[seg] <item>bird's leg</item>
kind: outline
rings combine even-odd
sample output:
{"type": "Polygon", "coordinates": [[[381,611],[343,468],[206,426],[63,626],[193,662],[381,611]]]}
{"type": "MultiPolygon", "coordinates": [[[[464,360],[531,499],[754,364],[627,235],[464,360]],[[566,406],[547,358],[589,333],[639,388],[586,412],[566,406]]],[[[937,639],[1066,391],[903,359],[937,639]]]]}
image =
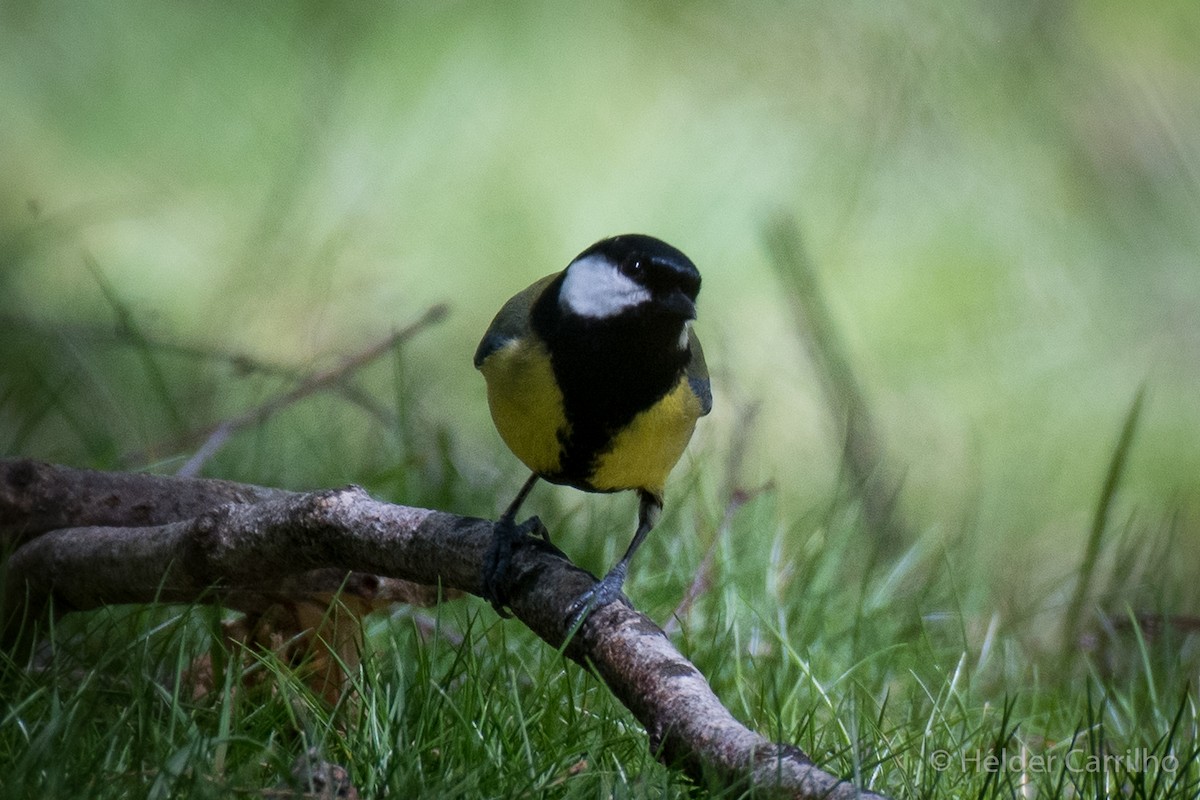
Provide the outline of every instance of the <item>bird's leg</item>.
{"type": "Polygon", "coordinates": [[[661,515],[663,505],[661,496],[644,490],[639,490],[639,507],[638,526],[631,542],[623,556],[602,579],[578,598],[570,607],[568,628],[572,630],[577,628],[594,610],[612,602],[620,597],[631,559],[661,515]]]}
{"type": "Polygon", "coordinates": [[[532,531],[539,530],[543,539],[549,544],[549,534],[536,515],[518,525],[515,520],[520,507],[538,480],[538,475],[533,473],[494,525],[491,544],[484,560],[482,579],[482,596],[489,600],[498,614],[503,617],[511,616],[504,608],[508,600],[507,592],[502,587],[506,584],[514,543],[532,531]]]}

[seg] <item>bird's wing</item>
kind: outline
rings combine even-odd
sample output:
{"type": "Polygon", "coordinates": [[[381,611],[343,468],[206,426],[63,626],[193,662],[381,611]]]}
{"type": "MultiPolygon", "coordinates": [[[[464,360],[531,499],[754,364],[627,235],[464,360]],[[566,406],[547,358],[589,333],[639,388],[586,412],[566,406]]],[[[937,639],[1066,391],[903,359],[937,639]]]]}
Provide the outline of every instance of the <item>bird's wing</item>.
{"type": "Polygon", "coordinates": [[[691,358],[685,370],[689,385],[693,393],[699,399],[701,406],[701,416],[707,415],[712,410],[712,399],[710,379],[702,348],[696,334],[689,327],[689,347],[691,358]]]}
{"type": "Polygon", "coordinates": [[[508,343],[526,336],[531,332],[530,315],[532,306],[550,284],[561,273],[555,273],[542,278],[508,300],[496,315],[483,337],[474,356],[474,366],[478,369],[490,355],[508,343]]]}

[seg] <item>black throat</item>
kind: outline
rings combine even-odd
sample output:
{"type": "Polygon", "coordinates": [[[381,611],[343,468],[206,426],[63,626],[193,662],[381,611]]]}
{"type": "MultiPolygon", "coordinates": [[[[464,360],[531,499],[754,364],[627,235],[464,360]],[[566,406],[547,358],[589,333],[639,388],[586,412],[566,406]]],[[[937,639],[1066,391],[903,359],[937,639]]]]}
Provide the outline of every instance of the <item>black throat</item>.
{"type": "Polygon", "coordinates": [[[608,450],[614,436],[640,412],[646,410],[676,386],[691,354],[679,345],[684,323],[679,317],[656,312],[651,305],[612,318],[592,319],[563,312],[557,307],[561,276],[541,296],[532,310],[533,331],[545,342],[550,353],[555,377],[563,396],[565,414],[571,433],[561,443],[560,474],[543,476],[552,481],[592,489],[587,480],[598,457],[608,450]]]}

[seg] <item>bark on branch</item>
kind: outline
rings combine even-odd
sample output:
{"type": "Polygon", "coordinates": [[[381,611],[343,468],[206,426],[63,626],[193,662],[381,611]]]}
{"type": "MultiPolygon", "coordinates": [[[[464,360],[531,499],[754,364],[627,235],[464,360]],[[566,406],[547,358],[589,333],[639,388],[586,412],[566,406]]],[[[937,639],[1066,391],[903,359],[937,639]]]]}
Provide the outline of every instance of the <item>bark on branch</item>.
{"type": "MultiPolygon", "coordinates": [[[[255,604],[262,595],[300,585],[335,585],[350,573],[368,593],[396,579],[479,594],[482,559],[491,537],[491,521],[374,501],[359,488],[299,493],[220,481],[84,471],[23,460],[0,460],[0,541],[16,549],[9,558],[4,616],[7,628],[23,615],[40,612],[52,597],[56,610],[83,610],[114,603],[211,601],[216,596],[233,607],[255,604]]],[[[797,798],[878,798],[821,770],[796,746],[773,743],[739,723],[719,701],[700,672],[673,647],[658,625],[625,604],[615,603],[594,612],[564,649],[568,656],[595,671],[647,729],[652,750],[666,763],[681,766],[693,777],[745,784],[797,798]]],[[[553,647],[563,645],[569,606],[595,579],[533,541],[515,552],[510,593],[514,615],[553,647]]]]}

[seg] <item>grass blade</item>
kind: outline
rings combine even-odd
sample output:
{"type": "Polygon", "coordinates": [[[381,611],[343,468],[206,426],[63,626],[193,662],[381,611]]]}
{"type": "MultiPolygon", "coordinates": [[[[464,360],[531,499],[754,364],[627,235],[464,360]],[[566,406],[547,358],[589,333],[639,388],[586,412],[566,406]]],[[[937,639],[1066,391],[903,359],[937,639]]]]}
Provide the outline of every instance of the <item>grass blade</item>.
{"type": "Polygon", "coordinates": [[[1114,497],[1121,481],[1144,403],[1146,388],[1144,383],[1136,393],[1125,416],[1121,432],[1109,463],[1108,469],[1092,520],[1092,525],[1080,569],[1079,579],[1065,618],[1064,631],[1064,655],[1075,652],[1070,643],[1077,641],[1083,609],[1089,595],[1105,533],[1107,529],[1114,497]]]}

